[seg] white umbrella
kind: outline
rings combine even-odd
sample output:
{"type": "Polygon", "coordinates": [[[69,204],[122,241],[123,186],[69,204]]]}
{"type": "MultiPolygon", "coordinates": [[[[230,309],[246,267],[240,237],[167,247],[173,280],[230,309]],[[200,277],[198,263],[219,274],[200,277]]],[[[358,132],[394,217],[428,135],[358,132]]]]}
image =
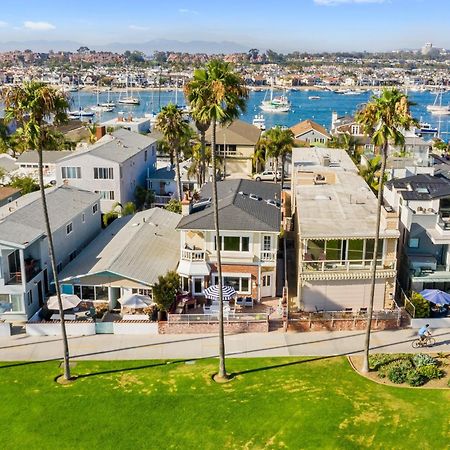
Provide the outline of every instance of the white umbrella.
{"type": "MultiPolygon", "coordinates": [[[[205,297],[212,300],[219,300],[219,287],[218,285],[214,285],[205,289],[204,292],[205,297]]],[[[235,289],[231,286],[223,286],[222,291],[222,296],[223,300],[228,301],[232,299],[236,294],[235,289]]]]}
{"type": "Polygon", "coordinates": [[[152,300],[149,296],[137,294],[129,294],[118,299],[122,306],[122,307],[126,307],[136,309],[143,309],[155,303],[152,300]]]}
{"type": "MultiPolygon", "coordinates": [[[[63,310],[68,310],[78,306],[82,300],[76,295],[70,294],[61,294],[61,298],[63,310]]],[[[53,310],[59,310],[58,302],[58,298],[55,294],[48,299],[47,304],[48,309],[53,310]]]]}

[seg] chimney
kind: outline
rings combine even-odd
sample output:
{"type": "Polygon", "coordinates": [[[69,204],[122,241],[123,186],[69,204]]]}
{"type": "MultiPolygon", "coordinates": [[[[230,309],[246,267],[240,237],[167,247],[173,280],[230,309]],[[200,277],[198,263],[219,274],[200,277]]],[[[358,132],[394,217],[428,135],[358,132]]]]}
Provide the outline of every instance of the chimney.
{"type": "Polygon", "coordinates": [[[335,124],[338,119],[338,113],[335,111],[332,112],[331,125],[331,131],[333,131],[335,127],[335,124]]]}
{"type": "Polygon", "coordinates": [[[186,192],[182,201],[181,202],[181,212],[182,216],[187,216],[190,214],[191,210],[191,202],[192,198],[190,198],[190,193],[188,192],[186,192]]]}
{"type": "Polygon", "coordinates": [[[98,126],[96,129],[96,139],[97,141],[102,138],[102,137],[106,135],[106,127],[104,126],[98,126]]]}

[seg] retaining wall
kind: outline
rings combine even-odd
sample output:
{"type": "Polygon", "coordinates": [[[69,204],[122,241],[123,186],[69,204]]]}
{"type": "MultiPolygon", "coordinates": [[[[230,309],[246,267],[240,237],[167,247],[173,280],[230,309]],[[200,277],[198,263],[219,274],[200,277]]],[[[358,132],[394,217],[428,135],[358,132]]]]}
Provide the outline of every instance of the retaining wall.
{"type": "Polygon", "coordinates": [[[117,322],[113,322],[113,331],[115,335],[158,335],[158,322],[140,321],[119,321],[117,322]]]}
{"type": "MultiPolygon", "coordinates": [[[[26,333],[31,336],[61,336],[61,325],[59,321],[51,321],[47,322],[28,322],[26,325],[26,333]]],[[[96,334],[95,327],[95,323],[92,321],[65,321],[66,330],[67,336],[77,336],[94,335],[96,334]]]]}
{"type": "MultiPolygon", "coordinates": [[[[219,326],[217,322],[211,323],[183,323],[177,322],[173,323],[163,322],[159,322],[159,334],[196,334],[219,333],[219,326]]],[[[261,321],[259,322],[234,322],[224,323],[224,329],[225,333],[235,333],[258,332],[269,332],[269,325],[268,321],[261,321]]]]}
{"type": "MultiPolygon", "coordinates": [[[[364,330],[366,326],[366,320],[323,320],[314,320],[310,321],[307,319],[290,319],[288,323],[288,331],[296,331],[300,332],[315,331],[341,331],[364,330]]],[[[371,328],[373,330],[379,330],[398,329],[399,327],[398,320],[394,319],[387,319],[389,320],[382,319],[378,320],[373,318],[371,328]]]]}
{"type": "Polygon", "coordinates": [[[0,322],[0,337],[7,337],[11,336],[11,324],[8,322],[0,322]]]}

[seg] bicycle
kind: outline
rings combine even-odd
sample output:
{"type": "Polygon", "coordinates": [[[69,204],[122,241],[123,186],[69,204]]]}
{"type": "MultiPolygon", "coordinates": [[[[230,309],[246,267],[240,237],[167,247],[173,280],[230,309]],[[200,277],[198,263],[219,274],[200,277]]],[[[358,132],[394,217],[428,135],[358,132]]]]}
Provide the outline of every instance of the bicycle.
{"type": "Polygon", "coordinates": [[[415,348],[426,347],[430,347],[434,346],[436,342],[434,338],[431,336],[426,336],[422,339],[417,339],[412,342],[412,347],[415,348]]]}

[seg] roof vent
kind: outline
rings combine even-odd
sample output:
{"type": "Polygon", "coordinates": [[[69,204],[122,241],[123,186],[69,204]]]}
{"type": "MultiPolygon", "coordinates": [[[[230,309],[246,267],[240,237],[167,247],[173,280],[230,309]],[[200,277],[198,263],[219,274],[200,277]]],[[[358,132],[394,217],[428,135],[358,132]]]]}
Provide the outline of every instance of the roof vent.
{"type": "Polygon", "coordinates": [[[250,198],[257,201],[261,199],[256,195],[254,194],[249,194],[249,198],[250,198]]]}

